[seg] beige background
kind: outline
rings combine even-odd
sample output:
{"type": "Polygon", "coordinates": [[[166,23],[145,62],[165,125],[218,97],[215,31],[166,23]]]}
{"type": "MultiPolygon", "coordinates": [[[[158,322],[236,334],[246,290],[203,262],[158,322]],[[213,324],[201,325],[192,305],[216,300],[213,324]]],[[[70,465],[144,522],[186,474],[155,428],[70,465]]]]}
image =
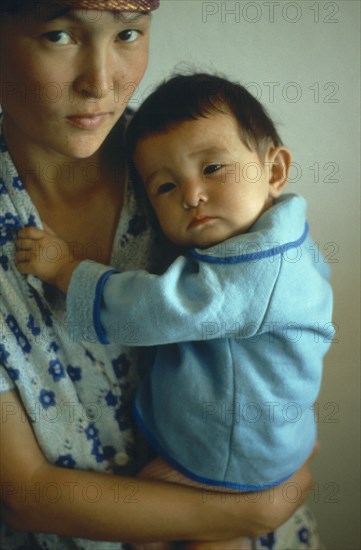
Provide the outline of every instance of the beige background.
{"type": "Polygon", "coordinates": [[[313,236],[321,252],[325,254],[333,273],[332,280],[335,296],[334,319],[337,339],[326,359],[324,382],[318,404],[319,437],[322,447],[313,467],[317,485],[309,501],[317,516],[322,534],[328,550],[360,550],[360,350],[359,346],[360,324],[359,276],[360,256],[360,136],[359,119],[360,77],[359,72],[360,50],[360,4],[358,0],[332,2],[318,1],[240,1],[161,0],[162,8],[154,15],[150,65],[146,78],[131,103],[134,108],[152,87],[176,68],[180,71],[184,68],[222,72],[227,77],[241,81],[265,104],[276,121],[284,141],[293,151],[295,164],[289,189],[304,194],[309,202],[309,219],[313,236]]]}

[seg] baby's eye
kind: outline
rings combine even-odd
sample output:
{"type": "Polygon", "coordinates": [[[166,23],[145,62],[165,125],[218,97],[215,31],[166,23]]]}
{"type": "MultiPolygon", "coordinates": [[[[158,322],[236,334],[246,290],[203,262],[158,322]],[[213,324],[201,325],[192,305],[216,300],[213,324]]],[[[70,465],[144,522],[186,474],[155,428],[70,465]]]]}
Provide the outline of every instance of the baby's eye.
{"type": "Polygon", "coordinates": [[[158,187],[157,193],[158,191],[158,194],[164,194],[169,192],[175,188],[175,184],[171,182],[167,182],[162,184],[158,187]]]}
{"type": "Polygon", "coordinates": [[[118,34],[118,38],[122,41],[130,43],[136,41],[140,34],[140,31],[133,29],[128,29],[123,31],[118,34]]]}
{"type": "Polygon", "coordinates": [[[222,164],[211,164],[206,166],[205,166],[203,170],[204,175],[208,175],[218,171],[221,170],[224,165],[222,164]]]}
{"type": "Polygon", "coordinates": [[[57,30],[55,31],[51,31],[47,33],[44,34],[44,37],[51,42],[55,44],[63,45],[67,45],[71,43],[72,40],[70,36],[67,32],[61,30],[57,30]]]}

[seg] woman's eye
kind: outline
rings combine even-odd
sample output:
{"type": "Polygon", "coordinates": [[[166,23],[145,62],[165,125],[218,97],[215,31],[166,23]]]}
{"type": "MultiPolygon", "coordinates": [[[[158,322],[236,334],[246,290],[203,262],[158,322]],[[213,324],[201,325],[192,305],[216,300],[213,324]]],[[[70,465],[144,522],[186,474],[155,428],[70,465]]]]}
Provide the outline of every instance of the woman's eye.
{"type": "Polygon", "coordinates": [[[132,29],[128,29],[123,31],[118,34],[118,38],[122,41],[130,43],[136,41],[140,34],[140,31],[132,29]]]}
{"type": "Polygon", "coordinates": [[[45,38],[51,42],[55,44],[63,45],[67,45],[71,43],[71,38],[69,34],[67,32],[63,31],[52,31],[45,34],[44,35],[45,38]]]}
{"type": "Polygon", "coordinates": [[[203,171],[204,175],[208,175],[218,171],[225,165],[222,164],[212,164],[205,166],[203,171]]]}
{"type": "Polygon", "coordinates": [[[170,182],[168,182],[161,184],[158,188],[158,194],[164,194],[169,192],[173,189],[175,188],[175,184],[170,182]]]}

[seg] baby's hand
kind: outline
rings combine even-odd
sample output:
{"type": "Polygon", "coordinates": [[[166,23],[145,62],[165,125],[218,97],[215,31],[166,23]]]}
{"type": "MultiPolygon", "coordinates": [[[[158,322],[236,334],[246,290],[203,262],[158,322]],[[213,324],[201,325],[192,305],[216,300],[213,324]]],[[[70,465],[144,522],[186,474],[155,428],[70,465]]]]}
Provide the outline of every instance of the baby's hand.
{"type": "Polygon", "coordinates": [[[32,274],[37,276],[44,281],[55,285],[62,290],[66,292],[72,272],[79,262],[74,260],[72,252],[66,242],[54,234],[44,231],[34,227],[21,228],[18,232],[16,246],[16,258],[18,270],[24,274],[32,274]]]}

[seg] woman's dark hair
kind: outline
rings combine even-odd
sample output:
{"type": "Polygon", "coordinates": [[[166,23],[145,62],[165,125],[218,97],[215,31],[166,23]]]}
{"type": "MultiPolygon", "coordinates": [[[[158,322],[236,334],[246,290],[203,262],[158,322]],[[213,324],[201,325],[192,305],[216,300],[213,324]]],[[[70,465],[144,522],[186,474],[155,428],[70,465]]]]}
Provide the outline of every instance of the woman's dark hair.
{"type": "MultiPolygon", "coordinates": [[[[62,8],[67,6],[67,2],[56,0],[0,0],[0,16],[8,14],[21,16],[32,15],[41,16],[44,10],[50,7],[57,7],[62,8]]],[[[69,2],[69,10],[71,6],[69,2]]]]}
{"type": "Polygon", "coordinates": [[[1,0],[0,7],[0,14],[2,13],[17,14],[22,12],[26,12],[40,4],[40,0],[1,0]]]}
{"type": "Polygon", "coordinates": [[[126,141],[128,158],[132,159],[137,143],[142,139],[154,134],[162,133],[174,127],[179,123],[209,116],[216,112],[229,113],[234,116],[238,123],[241,139],[248,148],[257,151],[261,160],[269,145],[277,146],[283,144],[273,122],[260,102],[248,92],[246,88],[239,84],[227,80],[218,76],[202,73],[189,75],[176,75],[159,86],[143,103],[134,116],[128,128],[126,141]]]}

